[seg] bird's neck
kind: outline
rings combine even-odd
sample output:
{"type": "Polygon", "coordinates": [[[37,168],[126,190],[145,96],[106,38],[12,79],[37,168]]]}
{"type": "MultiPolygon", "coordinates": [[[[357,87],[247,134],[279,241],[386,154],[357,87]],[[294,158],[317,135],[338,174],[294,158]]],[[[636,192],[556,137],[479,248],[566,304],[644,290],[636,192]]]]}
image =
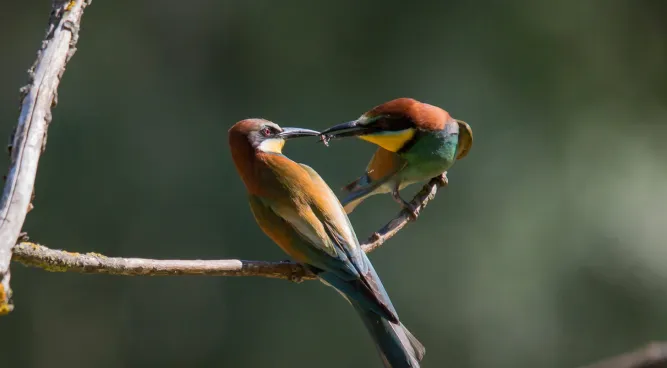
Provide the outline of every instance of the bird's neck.
{"type": "Polygon", "coordinates": [[[249,192],[253,193],[257,187],[261,185],[261,183],[256,176],[258,176],[257,172],[261,163],[257,156],[258,153],[256,149],[250,145],[242,141],[243,144],[232,144],[231,149],[232,157],[239,175],[247,188],[249,192]]]}

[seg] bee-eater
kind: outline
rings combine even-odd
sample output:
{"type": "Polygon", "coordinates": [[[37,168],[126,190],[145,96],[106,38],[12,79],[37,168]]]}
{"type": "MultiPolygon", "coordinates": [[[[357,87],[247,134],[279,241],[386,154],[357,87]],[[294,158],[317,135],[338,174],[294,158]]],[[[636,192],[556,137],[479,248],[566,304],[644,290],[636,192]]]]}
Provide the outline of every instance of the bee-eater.
{"type": "Polygon", "coordinates": [[[387,293],[367,256],[361,248],[353,228],[342,206],[330,188],[317,173],[307,165],[296,163],[281,153],[286,139],[304,136],[316,136],[321,133],[312,130],[297,128],[283,128],[272,122],[261,119],[247,119],[236,123],[229,131],[229,143],[236,168],[247,189],[251,210],[260,228],[292,258],[314,273],[323,282],[339,291],[350,303],[362,318],[374,341],[386,368],[417,367],[425,352],[424,347],[401,323],[387,293]]]}
{"type": "Polygon", "coordinates": [[[334,126],[321,132],[325,142],[332,138],[355,136],[379,146],[367,167],[364,175],[342,188],[350,193],[341,201],[347,213],[351,213],[357,205],[370,196],[383,193],[391,193],[393,198],[416,217],[417,213],[408,202],[401,198],[399,191],[409,185],[445,174],[455,161],[466,156],[472,145],[473,139],[472,130],[468,124],[460,120],[453,119],[448,112],[438,107],[409,98],[398,98],[375,107],[355,120],[334,126]]]}

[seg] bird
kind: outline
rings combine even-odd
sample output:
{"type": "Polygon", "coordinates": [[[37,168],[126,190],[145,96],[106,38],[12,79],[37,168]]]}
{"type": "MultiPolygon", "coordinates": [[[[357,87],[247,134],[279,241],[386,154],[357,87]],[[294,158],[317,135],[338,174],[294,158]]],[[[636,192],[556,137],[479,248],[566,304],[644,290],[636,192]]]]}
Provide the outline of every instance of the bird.
{"type": "Polygon", "coordinates": [[[370,196],[385,193],[391,193],[393,199],[409,212],[415,220],[418,215],[418,210],[400,196],[400,190],[414,183],[420,182],[439,176],[442,184],[447,184],[447,171],[456,161],[465,157],[471,149],[473,141],[472,129],[466,122],[452,118],[448,112],[441,108],[409,98],[397,98],[377,106],[362,115],[356,120],[336,125],[322,131],[321,139],[327,146],[330,139],[355,136],[379,146],[366,168],[365,174],[343,187],[343,191],[348,192],[347,196],[341,201],[348,215],[363,201],[370,196]]]}
{"type": "Polygon", "coordinates": [[[426,349],[403,325],[376,271],[360,245],[352,225],[337,197],[316,171],[309,166],[291,160],[281,152],[286,140],[306,136],[319,136],[319,132],[307,129],[282,127],[266,119],[245,119],[236,123],[228,131],[229,145],[235,166],[246,188],[252,213],[261,230],[295,261],[317,276],[323,283],[334,288],[351,304],[361,318],[374,341],[385,368],[419,368],[426,349]]]}

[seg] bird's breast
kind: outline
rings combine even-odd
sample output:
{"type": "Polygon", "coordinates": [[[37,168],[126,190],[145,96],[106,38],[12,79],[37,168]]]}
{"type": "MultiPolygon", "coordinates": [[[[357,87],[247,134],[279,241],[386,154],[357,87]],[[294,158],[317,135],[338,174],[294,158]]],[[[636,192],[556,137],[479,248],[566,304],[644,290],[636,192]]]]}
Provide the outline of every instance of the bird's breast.
{"type": "Polygon", "coordinates": [[[446,171],[451,167],[455,160],[458,138],[458,134],[453,134],[446,131],[438,131],[434,132],[421,132],[410,149],[405,151],[401,155],[408,163],[403,174],[405,181],[420,181],[430,177],[434,177],[446,171]]]}

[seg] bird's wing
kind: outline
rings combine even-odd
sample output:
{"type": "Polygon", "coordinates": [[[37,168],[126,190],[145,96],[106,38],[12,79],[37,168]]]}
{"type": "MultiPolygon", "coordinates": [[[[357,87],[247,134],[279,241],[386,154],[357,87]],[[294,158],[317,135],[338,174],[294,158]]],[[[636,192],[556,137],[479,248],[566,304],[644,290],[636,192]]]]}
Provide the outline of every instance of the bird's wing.
{"type": "Polygon", "coordinates": [[[328,236],[336,247],[345,254],[359,275],[353,283],[335,285],[337,280],[326,279],[329,283],[364,304],[372,303],[377,305],[370,307],[390,320],[398,322],[398,318],[395,310],[380,280],[368,258],[360,246],[353,228],[342,206],[333,192],[323,179],[309,166],[302,164],[301,165],[311,177],[313,183],[320,191],[310,199],[311,209],[315,215],[324,226],[328,236]]]}
{"type": "Polygon", "coordinates": [[[315,170],[304,164],[299,164],[309,175],[312,182],[317,191],[314,196],[310,196],[309,200],[313,213],[324,226],[327,233],[333,244],[339,249],[344,252],[357,267],[364,270],[365,266],[360,260],[360,254],[363,253],[359,244],[358,239],[354,230],[338,199],[331,189],[315,170]]]}
{"type": "Polygon", "coordinates": [[[333,272],[343,279],[350,280],[359,278],[358,266],[363,266],[358,260],[358,252],[359,246],[354,232],[345,215],[333,218],[322,215],[323,210],[319,209],[316,203],[321,207],[332,207],[333,211],[323,211],[335,214],[340,204],[327,185],[320,178],[318,182],[313,181],[313,170],[296,163],[284,157],[270,157],[267,162],[281,183],[273,188],[267,188],[267,195],[257,198],[264,206],[268,207],[298,234],[303,242],[295,245],[304,248],[316,248],[320,254],[304,262],[327,271],[333,272]],[[343,225],[334,230],[331,229],[331,223],[339,223],[343,225]],[[346,239],[342,241],[346,246],[339,246],[340,238],[346,239]]]}
{"type": "Polygon", "coordinates": [[[366,171],[371,180],[379,180],[387,176],[394,174],[405,166],[407,162],[396,153],[387,150],[381,147],[379,147],[371,159],[367,166],[366,171]]]}
{"type": "Polygon", "coordinates": [[[359,190],[370,185],[377,187],[386,181],[399,171],[404,168],[407,162],[397,154],[381,147],[378,148],[367,166],[365,175],[346,185],[343,189],[351,192],[359,190]]]}
{"type": "Polygon", "coordinates": [[[291,211],[283,207],[279,214],[274,208],[282,208],[264,198],[250,193],[249,200],[251,209],[256,221],[262,230],[286,253],[292,257],[298,262],[313,266],[318,269],[333,271],[349,279],[353,279],[358,276],[356,269],[344,261],[345,256],[338,251],[332,244],[325,244],[318,239],[317,245],[313,244],[311,240],[317,232],[295,219],[291,211]]]}

